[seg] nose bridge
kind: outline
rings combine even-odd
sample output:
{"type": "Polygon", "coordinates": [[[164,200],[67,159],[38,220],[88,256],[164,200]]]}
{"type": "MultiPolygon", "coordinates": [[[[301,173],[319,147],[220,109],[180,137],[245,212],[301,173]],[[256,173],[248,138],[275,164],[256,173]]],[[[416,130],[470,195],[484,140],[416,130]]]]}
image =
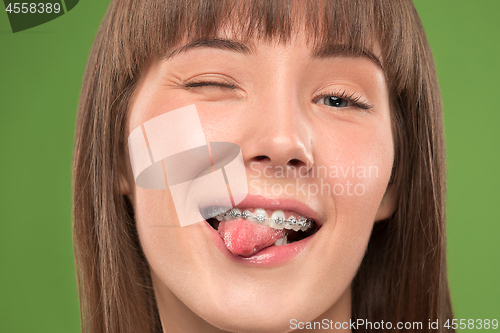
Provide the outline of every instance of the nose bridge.
{"type": "Polygon", "coordinates": [[[307,122],[302,110],[296,93],[291,89],[279,93],[273,97],[269,98],[267,105],[262,108],[266,114],[267,121],[265,126],[266,132],[263,136],[269,145],[279,147],[280,149],[289,150],[297,149],[298,146],[304,145],[307,140],[307,122]]]}
{"type": "Polygon", "coordinates": [[[294,77],[293,66],[282,59],[279,66],[270,71],[266,78],[268,83],[265,90],[261,91],[256,113],[258,118],[257,125],[252,136],[253,138],[250,153],[246,158],[273,166],[294,166],[301,165],[312,166],[312,151],[309,121],[300,97],[300,82],[294,77]]]}

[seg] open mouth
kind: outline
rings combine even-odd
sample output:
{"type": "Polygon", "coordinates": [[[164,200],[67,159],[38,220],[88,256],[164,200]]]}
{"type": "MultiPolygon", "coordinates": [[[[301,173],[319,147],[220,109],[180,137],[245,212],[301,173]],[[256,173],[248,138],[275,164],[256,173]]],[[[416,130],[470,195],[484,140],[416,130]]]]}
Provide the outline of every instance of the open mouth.
{"type": "Polygon", "coordinates": [[[250,257],[255,255],[262,250],[274,246],[282,246],[298,242],[311,236],[319,230],[320,226],[312,219],[308,217],[302,216],[293,211],[288,211],[257,208],[234,208],[230,209],[222,207],[207,207],[203,212],[207,222],[212,228],[218,232],[227,247],[235,256],[244,257],[250,257]]]}

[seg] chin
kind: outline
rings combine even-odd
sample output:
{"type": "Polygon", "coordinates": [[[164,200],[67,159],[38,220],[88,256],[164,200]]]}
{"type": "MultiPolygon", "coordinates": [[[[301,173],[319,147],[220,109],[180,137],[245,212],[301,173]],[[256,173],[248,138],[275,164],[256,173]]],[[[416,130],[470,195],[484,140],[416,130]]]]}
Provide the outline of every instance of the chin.
{"type": "Polygon", "coordinates": [[[300,310],[293,306],[289,308],[276,308],[259,302],[252,305],[241,305],[238,307],[226,307],[207,314],[204,318],[209,323],[218,328],[229,332],[248,333],[268,333],[286,332],[290,331],[290,319],[301,318],[306,317],[304,313],[299,313],[300,310]]]}
{"type": "Polygon", "coordinates": [[[261,332],[271,332],[275,333],[291,331],[290,324],[292,319],[302,322],[313,321],[326,313],[337,305],[347,305],[350,309],[350,303],[340,304],[346,299],[350,300],[350,293],[340,290],[341,286],[337,284],[338,290],[330,286],[330,292],[324,292],[317,283],[308,283],[311,279],[301,280],[288,285],[274,281],[268,281],[261,279],[247,283],[246,287],[242,287],[242,283],[235,283],[216,288],[210,296],[213,300],[205,299],[201,308],[193,308],[197,315],[212,325],[225,331],[242,333],[261,332]]]}

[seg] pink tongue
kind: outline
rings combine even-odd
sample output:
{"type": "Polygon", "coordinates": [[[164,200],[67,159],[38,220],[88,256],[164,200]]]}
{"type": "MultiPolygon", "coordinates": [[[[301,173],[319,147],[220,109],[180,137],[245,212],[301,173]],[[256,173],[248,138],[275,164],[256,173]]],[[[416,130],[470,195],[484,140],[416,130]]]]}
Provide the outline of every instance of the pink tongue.
{"type": "Polygon", "coordinates": [[[233,254],[246,257],[250,256],[271,245],[278,239],[283,237],[285,233],[285,229],[279,230],[270,228],[270,227],[257,224],[253,222],[241,219],[221,222],[218,227],[218,230],[226,246],[233,254]]]}

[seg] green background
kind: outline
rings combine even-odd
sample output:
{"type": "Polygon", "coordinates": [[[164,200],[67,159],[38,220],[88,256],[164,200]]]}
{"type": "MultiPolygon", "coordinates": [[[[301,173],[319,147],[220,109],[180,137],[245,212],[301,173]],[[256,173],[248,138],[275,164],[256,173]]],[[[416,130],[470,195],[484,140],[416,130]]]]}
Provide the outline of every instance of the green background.
{"type": "MultiPolygon", "coordinates": [[[[65,15],[35,28],[12,34],[4,7],[0,7],[0,184],[0,332],[79,332],[79,311],[73,261],[71,233],[71,164],[75,117],[83,74],[90,47],[109,2],[100,0],[85,0],[65,15]]],[[[499,88],[500,68],[500,35],[498,19],[500,0],[465,1],[446,1],[416,0],[415,4],[420,14],[435,56],[444,102],[448,171],[447,221],[449,278],[456,318],[473,319],[500,318],[500,220],[498,216],[500,181],[500,136],[497,128],[500,124],[499,88]]]]}

